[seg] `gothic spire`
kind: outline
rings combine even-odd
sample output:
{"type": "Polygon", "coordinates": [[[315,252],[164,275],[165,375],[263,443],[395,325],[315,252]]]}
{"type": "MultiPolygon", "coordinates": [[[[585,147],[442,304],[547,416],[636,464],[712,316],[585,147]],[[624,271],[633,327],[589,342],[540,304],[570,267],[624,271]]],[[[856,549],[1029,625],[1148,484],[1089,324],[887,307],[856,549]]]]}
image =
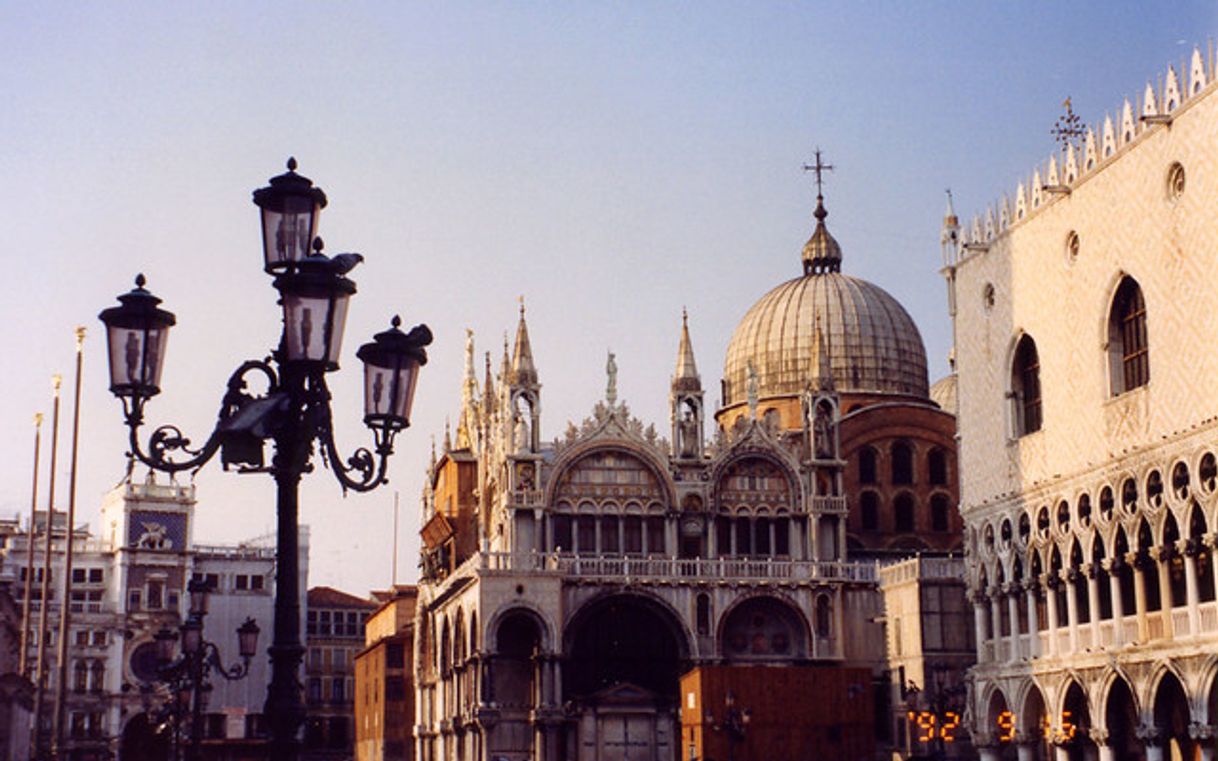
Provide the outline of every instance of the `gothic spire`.
{"type": "Polygon", "coordinates": [[[484,420],[488,421],[495,408],[494,386],[494,382],[492,370],[491,355],[488,350],[485,354],[485,377],[483,389],[483,404],[484,420]]]}
{"type": "Polygon", "coordinates": [[[675,373],[672,380],[672,390],[677,391],[694,391],[701,390],[701,384],[689,335],[687,313],[683,307],[682,314],[682,322],[675,373]]]}
{"type": "Polygon", "coordinates": [[[534,364],[525,316],[525,309],[522,296],[520,303],[520,316],[516,334],[514,350],[512,355],[511,370],[512,383],[517,386],[530,385],[536,385],[538,381],[538,374],[534,364]]]}
{"type": "Polygon", "coordinates": [[[826,346],[824,335],[818,318],[815,325],[815,341],[814,348],[815,354],[813,363],[816,368],[816,386],[817,390],[830,391],[834,389],[834,383],[831,368],[829,351],[826,346]]]}
{"type": "Polygon", "coordinates": [[[941,247],[943,259],[943,266],[948,267],[953,266],[957,263],[958,251],[960,239],[960,224],[954,208],[951,190],[946,190],[947,202],[941,232],[941,247]]]}
{"type": "Polygon", "coordinates": [[[469,449],[472,445],[471,428],[476,425],[477,415],[475,401],[478,395],[478,384],[474,368],[474,348],[473,331],[467,328],[466,333],[465,356],[465,367],[462,388],[462,405],[457,426],[457,439],[456,444],[458,449],[469,449]]]}

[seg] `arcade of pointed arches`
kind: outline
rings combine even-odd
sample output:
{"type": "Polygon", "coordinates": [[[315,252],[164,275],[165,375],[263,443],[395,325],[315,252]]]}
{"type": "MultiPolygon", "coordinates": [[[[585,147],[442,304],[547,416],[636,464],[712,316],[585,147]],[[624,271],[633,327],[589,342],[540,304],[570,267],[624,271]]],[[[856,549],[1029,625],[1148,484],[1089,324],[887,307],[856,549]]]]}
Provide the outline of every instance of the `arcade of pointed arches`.
{"type": "MultiPolygon", "coordinates": [[[[1123,646],[1218,634],[1218,572],[1214,560],[1218,504],[1218,460],[1212,451],[1200,450],[1186,456],[1114,473],[1085,488],[1000,514],[968,530],[967,540],[972,556],[970,586],[981,666],[1106,651],[1118,652],[1123,646]]],[[[1118,758],[1171,746],[1172,758],[1212,757],[1211,726],[1218,717],[1214,663],[1192,682],[1181,677],[1174,660],[1166,660],[1149,680],[1137,681],[1111,668],[1103,683],[1079,681],[1068,708],[1065,686],[1048,696],[1049,740],[1114,748],[1118,758]],[[1075,740],[1069,726],[1091,728],[1075,740]]],[[[1029,697],[1042,688],[1025,676],[1015,696],[1003,691],[1000,709],[993,696],[984,698],[986,730],[1001,734],[1002,712],[1007,710],[1015,719],[1012,737],[1037,738],[1046,725],[1030,718],[1029,697]]]]}
{"type": "MultiPolygon", "coordinates": [[[[559,465],[543,520],[537,542],[541,551],[579,555],[678,556],[690,558],[742,557],[808,559],[806,522],[798,514],[803,513],[798,482],[789,467],[762,453],[745,452],[722,463],[712,475],[709,502],[713,507],[699,536],[689,537],[679,520],[692,514],[702,518],[703,497],[686,494],[681,511],[674,510],[673,487],[646,455],[622,445],[604,444],[584,450],[559,465]]],[[[824,485],[828,493],[837,494],[837,483],[824,485]]]]}
{"type": "Polygon", "coordinates": [[[1191,681],[1168,661],[1159,661],[1143,682],[1133,679],[1122,667],[1109,665],[1090,679],[1070,670],[1054,689],[1033,676],[985,684],[979,698],[980,712],[974,738],[985,759],[1037,759],[1062,758],[1053,751],[1060,749],[1070,761],[1097,758],[1212,759],[1215,749],[1214,723],[1218,716],[1218,658],[1209,655],[1205,668],[1191,681]],[[1017,755],[1017,745],[1028,749],[1017,755]]]}

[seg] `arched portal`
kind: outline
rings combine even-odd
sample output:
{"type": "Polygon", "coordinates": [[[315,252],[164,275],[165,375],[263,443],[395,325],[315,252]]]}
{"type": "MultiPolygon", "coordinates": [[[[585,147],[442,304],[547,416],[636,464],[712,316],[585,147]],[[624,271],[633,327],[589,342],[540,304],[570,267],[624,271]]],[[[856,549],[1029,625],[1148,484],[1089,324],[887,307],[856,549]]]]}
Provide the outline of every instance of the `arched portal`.
{"type": "Polygon", "coordinates": [[[542,671],[546,663],[542,651],[546,640],[544,624],[533,611],[525,608],[517,608],[503,612],[487,631],[489,658],[489,684],[482,697],[499,708],[499,721],[487,729],[484,741],[488,755],[516,760],[534,758],[538,747],[539,738],[532,721],[532,714],[541,705],[553,699],[553,694],[546,694],[542,671]]]}
{"type": "Polygon", "coordinates": [[[1114,761],[1131,761],[1144,758],[1144,749],[1135,732],[1139,722],[1136,708],[1131,690],[1127,682],[1118,676],[1109,689],[1105,707],[1105,723],[1108,729],[1108,743],[1112,749],[1114,761]]]}
{"type": "Polygon", "coordinates": [[[614,595],[589,604],[578,613],[568,628],[566,638],[568,661],[564,671],[564,695],[568,698],[579,698],[619,684],[631,684],[675,701],[678,694],[678,679],[682,664],[688,653],[688,644],[681,626],[670,613],[659,604],[644,597],[631,595],[614,595]]]}
{"type": "Polygon", "coordinates": [[[1192,759],[1196,757],[1195,743],[1189,735],[1190,712],[1186,695],[1177,677],[1169,670],[1162,675],[1155,692],[1154,703],[1154,723],[1160,734],[1158,740],[1164,749],[1164,759],[1192,759]]]}
{"type": "Polygon", "coordinates": [[[142,761],[158,761],[162,759],[169,759],[170,746],[169,739],[169,731],[158,731],[158,725],[145,713],[140,713],[130,719],[122,731],[119,747],[119,759],[138,759],[142,761]]]}
{"type": "Polygon", "coordinates": [[[568,626],[565,637],[564,702],[580,716],[572,728],[576,748],[600,748],[600,758],[627,758],[642,761],[672,761],[678,741],[676,722],[679,688],[678,678],[689,655],[688,637],[676,616],[656,600],[637,595],[621,594],[601,598],[583,607],[568,626]]]}
{"type": "Polygon", "coordinates": [[[527,711],[537,704],[537,684],[535,657],[539,653],[541,644],[541,629],[532,613],[524,611],[511,611],[502,618],[495,634],[495,652],[493,676],[493,692],[495,701],[506,711],[527,711]]]}

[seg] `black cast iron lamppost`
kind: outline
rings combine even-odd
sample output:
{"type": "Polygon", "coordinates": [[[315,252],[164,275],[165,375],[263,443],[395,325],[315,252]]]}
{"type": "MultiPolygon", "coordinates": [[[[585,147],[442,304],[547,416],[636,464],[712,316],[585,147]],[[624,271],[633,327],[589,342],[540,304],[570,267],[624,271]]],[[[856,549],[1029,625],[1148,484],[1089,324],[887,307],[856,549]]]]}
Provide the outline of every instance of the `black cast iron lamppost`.
{"type": "Polygon", "coordinates": [[[186,757],[191,761],[200,760],[205,702],[211,688],[210,676],[213,669],[226,680],[235,681],[248,677],[250,661],[256,651],[260,630],[253,618],[247,618],[237,630],[240,663],[224,666],[217,645],[203,638],[204,619],[208,611],[208,584],[201,580],[192,580],[188,586],[190,600],[189,617],[180,625],[181,656],[174,660],[174,645],[180,636],[169,629],[161,629],[154,637],[157,647],[160,679],[168,686],[170,693],[174,746],[180,748],[179,728],[188,715],[189,739],[186,757]]]}
{"type": "Polygon", "coordinates": [[[122,400],[132,456],[162,472],[196,471],[220,451],[223,468],[243,473],[270,473],[277,482],[277,572],[273,641],[269,650],[272,672],[265,712],[271,735],[271,759],[293,761],[298,753],[297,734],[305,715],[298,672],[304,651],[300,640],[298,570],[298,484],[303,473],[310,471],[314,444],[344,490],[368,491],[384,483],[396,433],[407,427],[417,378],[433,336],[424,324],[402,333],[399,318],[356,352],[365,367],[365,423],[373,432],[373,449],[360,448],[344,461],[334,442],[326,373],[337,369],[348,301],[357,288],[345,275],[364,258],[358,254],[324,255],[316,232],[319,213],[326,203],[325,194],[296,172],[296,160],[290,159],[287,173],[271,179],[270,186],[254,191],[254,203],[261,208],[264,270],[273,277],[283,311],[283,329],[277,349],[267,359],[246,361],[230,376],[214,430],[198,449],[175,425],[156,427],[144,448],[138,437],[146,401],[159,393],[168,331],[176,320],[147,289],[141,274],[134,290],[119,297],[120,304],[99,314],[107,328],[112,392],[122,400]],[[247,375],[261,376],[266,389],[259,394],[248,392],[247,375]],[[267,439],[275,445],[270,465],[264,463],[263,450],[267,439]]]}

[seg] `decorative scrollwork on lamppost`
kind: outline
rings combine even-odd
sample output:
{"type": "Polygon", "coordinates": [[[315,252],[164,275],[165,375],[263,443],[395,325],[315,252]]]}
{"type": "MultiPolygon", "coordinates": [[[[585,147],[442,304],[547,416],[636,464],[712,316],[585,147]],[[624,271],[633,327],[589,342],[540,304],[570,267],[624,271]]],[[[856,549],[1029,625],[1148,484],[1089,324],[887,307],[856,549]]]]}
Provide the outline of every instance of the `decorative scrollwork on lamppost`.
{"type": "Polygon", "coordinates": [[[189,735],[185,757],[190,761],[200,760],[205,703],[212,688],[210,676],[213,670],[227,681],[237,681],[248,677],[251,660],[256,651],[260,628],[250,617],[237,629],[239,662],[228,666],[224,665],[217,646],[203,637],[204,619],[208,612],[208,584],[201,580],[189,581],[190,615],[180,626],[181,653],[175,660],[173,651],[180,634],[163,627],[154,637],[157,647],[159,681],[167,686],[170,697],[165,709],[173,732],[172,739],[176,758],[182,754],[181,729],[183,724],[187,724],[189,735]]]}
{"type": "Polygon", "coordinates": [[[262,218],[264,271],[273,276],[283,313],[283,328],[277,349],[266,359],[245,361],[231,376],[221,402],[215,428],[199,447],[175,425],[155,427],[144,446],[139,438],[146,402],[159,393],[168,333],[176,320],[145,287],[144,276],[136,277],[136,288],[118,297],[120,304],[98,315],[107,327],[112,392],[121,400],[129,433],[130,457],[162,472],[197,471],[219,451],[224,470],[271,474],[277,483],[277,567],[273,642],[269,650],[272,673],[265,710],[271,736],[271,759],[293,761],[299,750],[298,734],[305,712],[298,673],[304,652],[300,639],[298,561],[298,487],[301,476],[311,470],[315,441],[323,461],[345,490],[365,492],[384,484],[395,435],[408,426],[416,383],[432,334],[424,324],[403,333],[399,318],[357,351],[365,372],[365,423],[373,432],[373,446],[358,448],[350,457],[342,458],[335,443],[326,374],[337,369],[349,298],[357,288],[345,275],[364,259],[360,254],[325,255],[316,232],[319,213],[326,204],[325,194],[296,172],[296,160],[290,159],[287,172],[252,194],[262,218]],[[269,466],[264,459],[264,444],[270,440],[275,450],[269,466]],[[250,378],[260,378],[261,392],[250,391],[250,378]]]}

